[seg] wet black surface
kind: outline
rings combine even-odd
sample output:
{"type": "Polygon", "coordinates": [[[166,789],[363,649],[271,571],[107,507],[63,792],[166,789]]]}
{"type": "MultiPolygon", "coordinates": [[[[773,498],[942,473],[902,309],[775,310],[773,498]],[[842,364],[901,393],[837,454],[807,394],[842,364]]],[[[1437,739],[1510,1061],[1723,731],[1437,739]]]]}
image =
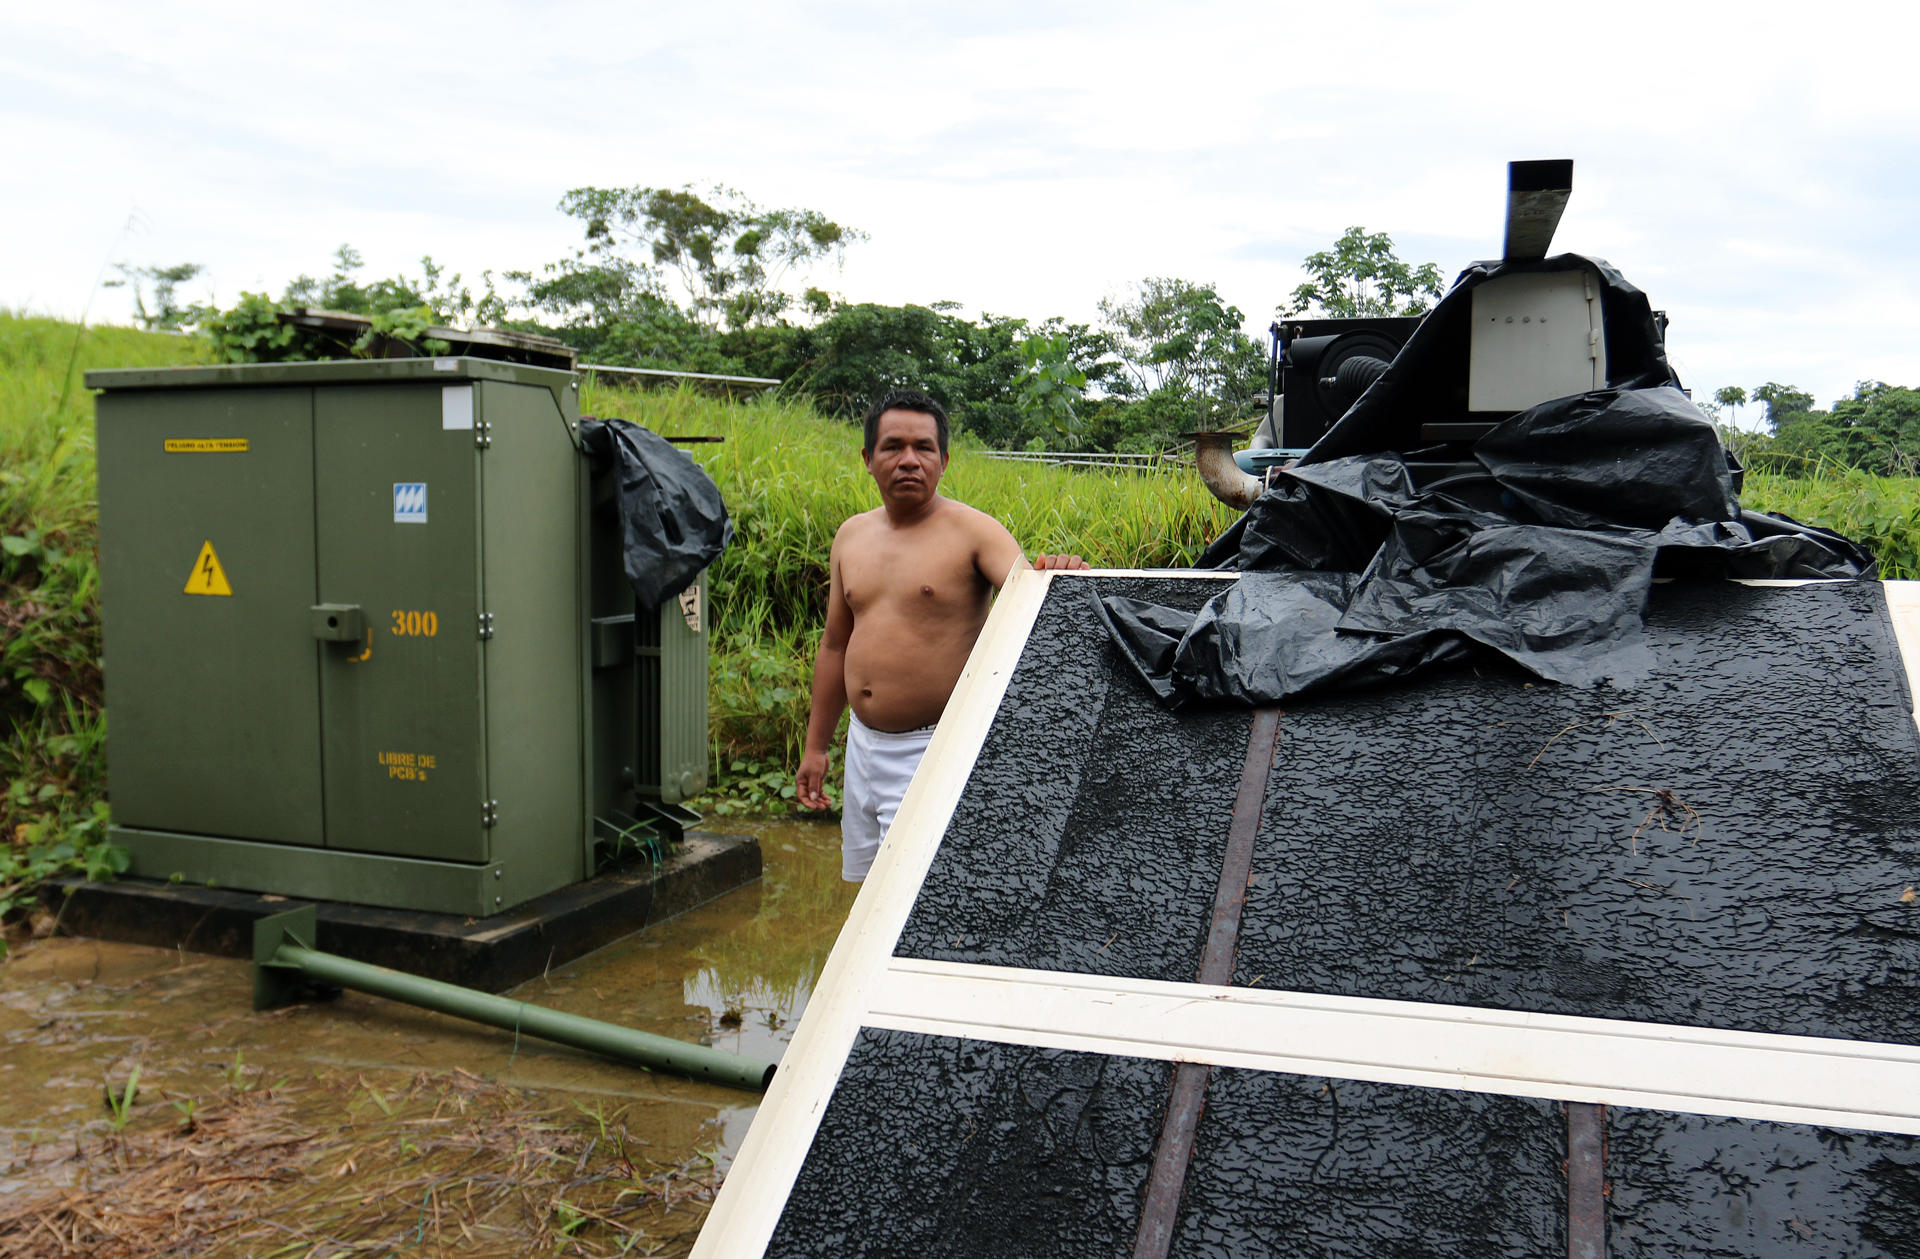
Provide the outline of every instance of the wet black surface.
{"type": "Polygon", "coordinates": [[[1165,1063],[869,1029],[862,1029],[768,1249],[767,1256],[897,1256],[901,1259],[937,1259],[942,1256],[1105,1257],[1129,1254],[1172,1071],[1165,1063]]]}
{"type": "Polygon", "coordinates": [[[1913,1259],[1920,1254],[1920,1150],[1912,1137],[1651,1111],[1608,1111],[1608,1253],[1618,1259],[1646,1259],[1680,1254],[1699,1259],[1730,1259],[1765,1256],[1846,1256],[1850,1259],[1913,1259]]]}
{"type": "Polygon", "coordinates": [[[1270,1255],[1311,1257],[1541,1256],[1566,1253],[1565,1122],[1561,1104],[1538,1100],[1231,1069],[1214,1070],[1171,1253],[1184,1259],[1270,1255]]]}
{"type": "MultiPolygon", "coordinates": [[[[1194,979],[1208,926],[1251,720],[1247,711],[1176,714],[1163,710],[1114,657],[1082,579],[1056,578],[896,950],[900,956],[1183,981],[1194,979]]],[[[1194,608],[1222,589],[1218,579],[1098,579],[1099,591],[1194,608]]]]}
{"type": "MultiPolygon", "coordinates": [[[[1288,705],[1255,853],[1234,982],[1276,988],[1910,1043],[1920,1034],[1920,744],[1880,588],[1870,583],[1757,589],[1717,583],[1655,587],[1648,614],[1654,676],[1634,691],[1554,688],[1503,666],[1453,670],[1411,685],[1288,705]]],[[[1248,713],[1164,713],[1106,650],[1080,592],[1059,582],[1036,629],[897,951],[907,956],[1180,980],[1196,968],[1245,749],[1248,713]]],[[[768,1254],[1127,1255],[1172,1079],[1168,1064],[870,1030],[862,1031],[768,1254]]],[[[1567,1252],[1566,1113],[1558,1102],[1220,1068],[1213,1071],[1171,1246],[1173,1256],[1547,1255],[1567,1252]]],[[[1612,1107],[1605,1122],[1608,1255],[1920,1257],[1920,1143],[1906,1137],[1612,1107]]],[[[1206,597],[1209,582],[1101,582],[1102,591],[1169,602],[1206,597]]]]}
{"type": "Polygon", "coordinates": [[[1529,686],[1518,672],[1456,672],[1418,685],[1298,704],[1286,711],[1255,858],[1235,981],[1268,987],[1848,1038],[1912,1041],[1920,1029],[1920,901],[1901,897],[1920,882],[1920,742],[1879,587],[1869,582],[1782,588],[1705,584],[1655,587],[1648,629],[1659,663],[1651,682],[1632,692],[1529,686]]]}

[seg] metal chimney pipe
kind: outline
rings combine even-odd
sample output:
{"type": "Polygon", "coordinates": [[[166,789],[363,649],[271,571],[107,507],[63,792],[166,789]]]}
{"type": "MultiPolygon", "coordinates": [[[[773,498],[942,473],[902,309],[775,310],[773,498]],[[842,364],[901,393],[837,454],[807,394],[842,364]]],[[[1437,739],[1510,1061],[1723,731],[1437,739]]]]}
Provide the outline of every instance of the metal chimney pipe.
{"type": "Polygon", "coordinates": [[[1228,432],[1204,432],[1187,434],[1195,443],[1196,467],[1208,489],[1219,500],[1237,510],[1246,511],[1265,489],[1262,479],[1243,472],[1233,459],[1233,448],[1236,435],[1228,432]]]}
{"type": "Polygon", "coordinates": [[[1554,233],[1570,197],[1573,165],[1572,159],[1510,162],[1506,230],[1503,258],[1510,261],[1538,259],[1546,257],[1554,233]]]}

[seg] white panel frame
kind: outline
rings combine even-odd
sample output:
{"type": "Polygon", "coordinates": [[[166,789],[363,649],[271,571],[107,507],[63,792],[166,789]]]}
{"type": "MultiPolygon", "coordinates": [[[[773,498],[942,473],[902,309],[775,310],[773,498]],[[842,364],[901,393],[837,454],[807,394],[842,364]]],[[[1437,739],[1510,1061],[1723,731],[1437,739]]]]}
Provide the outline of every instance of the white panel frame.
{"type": "Polygon", "coordinates": [[[1115,978],[900,958],[887,967],[872,995],[868,1026],[1105,1054],[1419,1086],[1920,1135],[1920,1047],[1296,992],[1115,978]]]}
{"type": "MultiPolygon", "coordinates": [[[[763,1255],[783,1210],[861,1026],[1092,1052],[1361,1080],[1920,1135],[1920,1047],[1268,990],[1110,978],[893,958],[895,947],[1053,581],[1094,577],[1237,578],[1240,574],[1185,570],[1104,570],[1067,574],[1026,570],[1010,574],[815,989],[815,993],[692,1251],[694,1259],[763,1255]]],[[[1911,692],[1920,700],[1920,582],[1883,584],[1911,692]]],[[[1751,580],[1748,585],[1800,585],[1808,582],[1751,580]]]]}
{"type": "MultiPolygon", "coordinates": [[[[1059,572],[1016,569],[1003,586],[881,849],[817,982],[810,1003],[722,1187],[692,1253],[695,1257],[763,1255],[861,1025],[877,978],[884,972],[1049,590],[1059,572]]],[[[1237,579],[1238,573],[1091,569],[1070,578],[1144,576],[1237,579]]]]}
{"type": "Polygon", "coordinates": [[[1910,693],[1916,701],[1916,723],[1920,725],[1920,582],[1908,581],[1883,582],[1883,587],[1897,644],[1905,666],[1910,693]]]}

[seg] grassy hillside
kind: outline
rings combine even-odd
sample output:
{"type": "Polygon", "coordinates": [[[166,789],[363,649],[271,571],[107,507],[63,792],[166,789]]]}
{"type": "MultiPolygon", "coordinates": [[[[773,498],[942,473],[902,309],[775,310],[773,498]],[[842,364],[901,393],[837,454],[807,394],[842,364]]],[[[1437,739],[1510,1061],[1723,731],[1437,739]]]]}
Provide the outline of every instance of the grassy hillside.
{"type": "MultiPolygon", "coordinates": [[[[113,871],[118,856],[103,843],[103,749],[92,402],[80,379],[90,369],[202,362],[202,348],[190,339],[112,328],[79,330],[69,323],[0,313],[0,733],[0,916],[39,880],[59,870],[113,871]]],[[[858,458],[859,430],[818,416],[805,403],[772,398],[735,405],[689,393],[639,393],[588,385],[582,403],[588,413],[631,419],[663,433],[724,436],[726,442],[690,448],[719,482],[736,522],[737,540],[713,573],[715,628],[711,702],[716,779],[727,789],[710,807],[778,807],[803,732],[809,676],[825,591],[827,547],[841,519],[878,503],[858,458]]],[[[1185,564],[1232,518],[1193,480],[1093,474],[995,462],[958,448],[948,488],[1006,521],[1032,550],[1077,550],[1099,564],[1158,566],[1185,564]]]]}
{"type": "Polygon", "coordinates": [[[64,322],[0,314],[0,789],[0,918],[39,880],[61,870],[84,869],[97,876],[118,868],[118,854],[103,843],[104,809],[101,802],[105,722],[101,701],[92,400],[80,377],[93,367],[161,365],[197,361],[201,348],[192,340],[115,328],[82,329],[64,322]]]}
{"type": "MultiPolygon", "coordinates": [[[[860,429],[820,417],[805,404],[771,397],[737,405],[685,392],[638,394],[589,386],[581,404],[587,413],[633,420],[666,435],[721,435],[723,443],[687,447],[720,485],[735,521],[736,541],[714,570],[715,659],[710,690],[715,766],[730,798],[714,802],[717,809],[779,807],[803,740],[812,657],[817,646],[828,578],[827,559],[833,534],[845,517],[878,505],[877,493],[859,457],[860,429]]],[[[1188,565],[1235,516],[1211,498],[1197,478],[1065,470],[989,459],[976,448],[957,443],[942,490],[1004,521],[1030,553],[1074,551],[1100,567],[1172,567],[1188,565]]]]}
{"type": "MultiPolygon", "coordinates": [[[[13,910],[36,881],[62,868],[111,872],[117,855],[103,843],[103,740],[91,398],[79,379],[87,369],[199,362],[203,352],[194,340],[114,328],[92,329],[0,312],[0,789],[0,917],[13,910]]],[[[688,448],[718,481],[736,520],[737,540],[713,573],[715,632],[710,700],[716,778],[726,789],[712,808],[778,807],[803,734],[811,660],[819,632],[829,543],[841,519],[878,503],[858,457],[858,429],[817,416],[804,402],[774,397],[733,404],[688,393],[637,393],[589,384],[583,392],[584,411],[633,420],[668,435],[721,435],[725,442],[688,448]]],[[[1081,472],[995,461],[960,443],[944,487],[951,493],[1005,521],[1029,551],[1075,551],[1102,567],[1165,567],[1185,565],[1233,518],[1192,477],[1081,472]]],[[[1808,478],[1751,477],[1747,505],[1835,528],[1874,547],[1887,577],[1920,577],[1920,483],[1828,469],[1808,478]]]]}
{"type": "Polygon", "coordinates": [[[1798,477],[1753,473],[1748,476],[1741,502],[1749,509],[1783,514],[1803,522],[1830,528],[1866,546],[1879,562],[1881,578],[1891,580],[1920,579],[1920,479],[1879,477],[1825,463],[1798,477]]]}

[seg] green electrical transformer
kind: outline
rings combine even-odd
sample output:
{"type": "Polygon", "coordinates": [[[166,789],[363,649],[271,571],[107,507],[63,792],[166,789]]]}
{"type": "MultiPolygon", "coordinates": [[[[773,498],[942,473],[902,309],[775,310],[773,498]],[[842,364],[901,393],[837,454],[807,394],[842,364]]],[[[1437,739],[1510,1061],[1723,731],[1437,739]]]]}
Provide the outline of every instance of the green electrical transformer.
{"type": "Polygon", "coordinates": [[[624,574],[610,477],[596,478],[580,450],[577,377],[570,371],[469,357],[96,371],[100,535],[112,838],[132,853],[132,875],[395,908],[486,916],[592,876],[605,849],[653,832],[707,782],[705,578],[655,613],[638,609],[624,574]]]}

